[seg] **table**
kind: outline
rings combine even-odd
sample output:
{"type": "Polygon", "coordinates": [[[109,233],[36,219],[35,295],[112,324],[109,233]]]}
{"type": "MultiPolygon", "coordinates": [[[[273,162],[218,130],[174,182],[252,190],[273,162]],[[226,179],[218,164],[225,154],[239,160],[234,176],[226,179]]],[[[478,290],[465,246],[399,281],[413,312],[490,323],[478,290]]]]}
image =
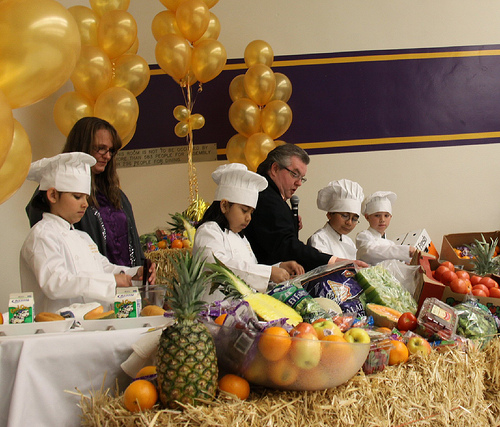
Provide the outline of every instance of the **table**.
{"type": "Polygon", "coordinates": [[[70,331],[61,333],[0,337],[0,426],[15,427],[25,426],[48,427],[71,427],[80,425],[81,410],[78,405],[81,398],[64,390],[76,392],[76,388],[87,396],[91,390],[101,389],[105,375],[104,387],[114,391],[117,379],[121,388],[127,385],[130,380],[120,367],[121,363],[127,359],[132,352],[132,346],[149,328],[102,331],[70,331]]]}

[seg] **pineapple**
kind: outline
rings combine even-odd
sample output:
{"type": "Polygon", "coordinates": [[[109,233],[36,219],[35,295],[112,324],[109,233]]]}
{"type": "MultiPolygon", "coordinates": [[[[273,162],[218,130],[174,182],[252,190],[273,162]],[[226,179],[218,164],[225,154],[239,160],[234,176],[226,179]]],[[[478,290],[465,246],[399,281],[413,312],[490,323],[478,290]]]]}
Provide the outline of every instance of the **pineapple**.
{"type": "Polygon", "coordinates": [[[188,238],[192,246],[194,243],[194,237],[196,229],[191,223],[189,219],[184,214],[176,213],[173,215],[171,215],[173,222],[167,223],[172,227],[171,230],[172,232],[182,234],[185,232],[187,238],[188,238]]]}
{"type": "Polygon", "coordinates": [[[250,306],[259,317],[266,321],[270,321],[282,318],[288,318],[287,323],[294,326],[303,321],[299,313],[291,307],[268,294],[264,294],[257,292],[251,288],[218,259],[214,255],[215,264],[207,264],[207,268],[213,271],[215,274],[211,276],[212,283],[211,292],[220,287],[223,293],[230,297],[242,299],[248,302],[250,306]]]}
{"type": "Polygon", "coordinates": [[[465,245],[469,248],[471,260],[474,265],[474,272],[479,275],[494,274],[498,273],[500,265],[500,257],[493,257],[498,242],[498,238],[494,240],[490,238],[491,244],[487,242],[482,234],[482,242],[476,239],[474,244],[470,245],[465,245]]]}
{"type": "Polygon", "coordinates": [[[184,254],[180,253],[170,259],[177,273],[177,277],[170,280],[172,294],[169,301],[171,307],[175,315],[176,322],[164,330],[159,341],[157,364],[157,375],[160,398],[162,405],[167,408],[174,409],[180,406],[178,402],[185,404],[197,404],[196,399],[212,399],[215,395],[217,386],[218,370],[215,343],[210,333],[197,314],[204,308],[205,304],[201,298],[210,280],[209,276],[204,271],[205,262],[200,253],[192,255],[188,251],[184,254]]]}

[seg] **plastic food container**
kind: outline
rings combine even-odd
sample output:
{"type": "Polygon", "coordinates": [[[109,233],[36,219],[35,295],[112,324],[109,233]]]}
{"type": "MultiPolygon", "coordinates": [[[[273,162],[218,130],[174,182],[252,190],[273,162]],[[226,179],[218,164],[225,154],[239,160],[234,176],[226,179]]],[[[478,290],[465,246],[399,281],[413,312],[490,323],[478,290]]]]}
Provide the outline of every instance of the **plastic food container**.
{"type": "Polygon", "coordinates": [[[451,338],[456,332],[458,317],[454,308],[435,298],[427,298],[423,303],[423,304],[418,317],[418,327],[416,332],[420,335],[430,339],[442,339],[446,340],[451,338]]]}
{"type": "Polygon", "coordinates": [[[215,340],[220,373],[232,373],[243,377],[253,384],[281,390],[321,390],[335,387],[344,383],[350,379],[359,371],[366,359],[370,348],[370,343],[351,343],[276,336],[270,342],[262,339],[264,333],[248,330],[244,325],[228,326],[222,326],[207,322],[206,324],[215,340]],[[280,355],[284,348],[288,348],[284,355],[280,355]]]}

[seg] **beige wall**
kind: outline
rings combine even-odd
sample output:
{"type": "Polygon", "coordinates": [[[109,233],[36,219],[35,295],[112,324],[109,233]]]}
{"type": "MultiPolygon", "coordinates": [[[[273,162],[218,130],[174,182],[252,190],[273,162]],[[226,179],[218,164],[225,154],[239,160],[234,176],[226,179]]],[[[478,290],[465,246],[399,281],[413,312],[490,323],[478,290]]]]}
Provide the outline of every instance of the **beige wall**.
{"type": "MultiPolygon", "coordinates": [[[[225,46],[230,58],[242,58],[246,44],[255,39],[262,39],[271,44],[276,55],[361,50],[491,44],[500,44],[500,3],[496,0],[376,0],[313,0],[305,2],[295,2],[288,0],[220,0],[213,10],[221,22],[222,31],[219,39],[225,46]]],[[[313,156],[307,175],[309,180],[298,193],[304,226],[300,236],[304,240],[325,222],[325,216],[315,205],[317,190],[333,179],[347,178],[360,182],[367,194],[377,190],[393,190],[399,195],[389,233],[393,237],[411,230],[426,228],[439,250],[443,234],[466,231],[490,231],[498,228],[500,183],[496,159],[500,158],[500,144],[313,156]]],[[[151,231],[157,226],[165,226],[170,214],[185,209],[188,199],[187,164],[180,165],[125,169],[119,170],[122,186],[133,204],[140,234],[151,231]]],[[[8,294],[19,290],[18,254],[29,228],[23,208],[37,185],[27,181],[17,193],[0,206],[0,269],[2,273],[0,292],[0,311],[6,311],[8,294]]],[[[13,111],[15,116],[27,131],[33,148],[33,159],[55,155],[60,151],[64,139],[55,126],[52,116],[53,105],[61,94],[73,88],[69,82],[56,93],[37,104],[13,111]]],[[[155,63],[154,54],[155,41],[150,32],[152,18],[164,8],[158,0],[132,0],[129,10],[138,22],[140,46],[138,53],[150,63],[155,63]]],[[[210,202],[215,188],[209,175],[219,163],[197,163],[201,197],[210,202]]],[[[89,5],[88,1],[60,0],[67,8],[75,4],[89,5]]],[[[364,218],[353,234],[365,228],[364,218]]]]}

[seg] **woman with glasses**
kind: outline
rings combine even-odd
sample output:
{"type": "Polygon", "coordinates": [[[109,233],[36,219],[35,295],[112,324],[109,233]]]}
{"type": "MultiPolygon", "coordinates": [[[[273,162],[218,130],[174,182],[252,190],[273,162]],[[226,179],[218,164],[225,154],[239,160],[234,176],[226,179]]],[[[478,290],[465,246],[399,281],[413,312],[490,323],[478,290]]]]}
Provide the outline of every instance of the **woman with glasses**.
{"type": "MultiPolygon", "coordinates": [[[[92,155],[96,160],[96,164],[91,168],[92,176],[90,195],[88,199],[89,207],[80,221],[74,225],[77,229],[87,232],[98,246],[99,252],[107,257],[114,264],[132,267],[142,265],[144,261],[144,256],[139,238],[131,205],[127,197],[120,188],[118,175],[116,169],[116,154],[122,145],[121,139],[114,127],[106,121],[95,117],[85,117],[76,122],[69,134],[62,152],[82,152],[92,155]]],[[[38,188],[26,208],[31,227],[43,217],[39,202],[39,193],[38,188]]]]}
{"type": "Polygon", "coordinates": [[[340,258],[352,260],[356,260],[356,245],[348,235],[358,224],[361,211],[361,206],[364,196],[362,187],[358,183],[345,179],[333,181],[319,191],[317,198],[317,205],[319,209],[328,212],[326,214],[328,221],[323,227],[315,232],[308,240],[308,244],[322,252],[340,258]]]}

